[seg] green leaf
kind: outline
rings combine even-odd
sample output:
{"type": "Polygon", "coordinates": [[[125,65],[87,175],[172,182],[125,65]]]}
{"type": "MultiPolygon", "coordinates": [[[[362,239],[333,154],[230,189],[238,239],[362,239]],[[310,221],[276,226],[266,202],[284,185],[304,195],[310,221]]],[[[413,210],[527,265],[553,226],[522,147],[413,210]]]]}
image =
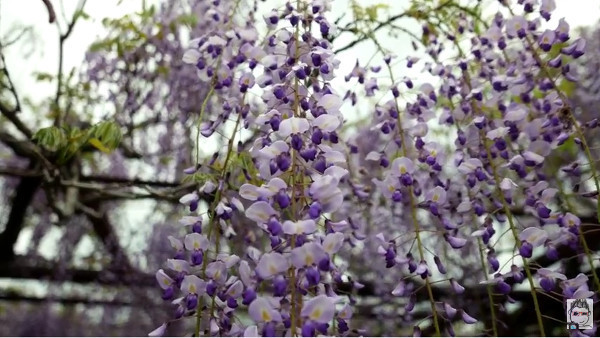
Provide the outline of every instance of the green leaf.
{"type": "Polygon", "coordinates": [[[354,18],[357,21],[363,20],[365,13],[364,9],[360,6],[356,0],[352,0],[351,6],[354,18]]]}
{"type": "Polygon", "coordinates": [[[105,121],[97,124],[90,129],[89,135],[94,138],[98,139],[101,143],[104,146],[111,151],[117,148],[120,143],[122,138],[122,134],[119,125],[114,122],[110,121],[105,121]]]}
{"type": "Polygon", "coordinates": [[[558,85],[558,89],[564,93],[568,96],[572,96],[577,86],[576,87],[576,83],[564,79],[560,81],[560,83],[558,85]]]}
{"type": "Polygon", "coordinates": [[[67,138],[63,130],[57,127],[52,126],[52,127],[43,128],[39,130],[34,134],[33,139],[37,144],[50,151],[55,152],[62,147],[67,144],[67,138]]]}
{"type": "Polygon", "coordinates": [[[87,20],[91,18],[91,16],[82,9],[82,10],[77,11],[74,15],[74,19],[81,18],[85,20],[87,20]]]}
{"type": "Polygon", "coordinates": [[[91,44],[89,48],[91,52],[106,51],[110,51],[112,48],[113,44],[113,40],[108,39],[106,40],[97,41],[91,44]]]}
{"type": "Polygon", "coordinates": [[[64,147],[59,150],[58,155],[58,162],[59,164],[63,164],[65,163],[77,153],[80,149],[82,145],[80,142],[73,142],[68,144],[64,147]]]}
{"type": "Polygon", "coordinates": [[[184,183],[188,183],[195,182],[193,183],[203,184],[207,181],[213,179],[214,181],[214,176],[207,173],[200,172],[196,172],[196,173],[187,176],[182,179],[183,184],[184,183]]]}
{"type": "Polygon", "coordinates": [[[49,73],[43,72],[35,72],[34,75],[37,81],[50,81],[54,80],[54,75],[49,73]]]}
{"type": "Polygon", "coordinates": [[[105,146],[104,146],[102,142],[96,138],[90,138],[88,141],[88,143],[97,149],[105,153],[109,153],[112,151],[105,146]]]}
{"type": "Polygon", "coordinates": [[[388,9],[389,7],[388,5],[384,4],[377,4],[365,8],[365,11],[370,21],[375,22],[373,21],[377,21],[378,15],[378,10],[381,9],[388,9]]]}

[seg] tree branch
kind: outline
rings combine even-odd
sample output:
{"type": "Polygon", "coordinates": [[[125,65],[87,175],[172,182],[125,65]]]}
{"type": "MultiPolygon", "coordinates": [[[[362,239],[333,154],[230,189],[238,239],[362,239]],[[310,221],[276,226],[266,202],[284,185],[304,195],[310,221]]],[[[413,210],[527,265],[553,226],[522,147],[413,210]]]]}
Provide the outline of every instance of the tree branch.
{"type": "Polygon", "coordinates": [[[19,131],[29,139],[31,139],[33,135],[32,131],[17,117],[17,113],[18,111],[19,110],[15,109],[12,110],[5,105],[1,102],[0,103],[0,112],[11,122],[16,126],[19,131]]]}
{"type": "MultiPolygon", "coordinates": [[[[10,92],[12,93],[15,100],[15,108],[11,111],[14,113],[21,112],[21,107],[20,100],[17,92],[8,70],[7,65],[4,54],[1,50],[5,47],[0,43],[0,59],[2,62],[2,71],[5,75],[7,79],[10,92]]],[[[3,115],[5,112],[5,110],[10,111],[6,106],[0,105],[3,115]]],[[[8,115],[9,121],[11,118],[8,115]]],[[[20,127],[16,124],[15,124],[18,128],[20,127]]],[[[23,132],[25,131],[21,130],[23,132]]],[[[30,138],[30,136],[27,137],[30,138]]]]}
{"type": "MultiPolygon", "coordinates": [[[[407,9],[407,11],[398,14],[390,17],[385,21],[379,22],[377,26],[371,30],[371,33],[374,33],[383,28],[389,25],[393,22],[400,19],[405,17],[409,17],[415,13],[407,9]]],[[[362,36],[342,47],[335,50],[333,54],[336,54],[349,49],[362,42],[369,39],[369,35],[363,34],[362,36]]],[[[440,4],[431,10],[433,12],[437,11],[451,4],[454,0],[449,0],[440,4]]],[[[342,31],[350,31],[347,26],[342,31]]],[[[358,32],[354,31],[352,32],[356,34],[358,32]]]]}
{"type": "Polygon", "coordinates": [[[16,155],[21,157],[28,158],[33,161],[37,160],[42,163],[47,170],[50,175],[55,176],[57,175],[57,171],[53,164],[44,156],[39,148],[35,144],[30,141],[19,140],[10,134],[6,132],[0,131],[0,141],[7,145],[16,155]]]}
{"type": "Polygon", "coordinates": [[[108,306],[112,307],[117,306],[143,307],[148,305],[147,303],[139,302],[130,302],[119,300],[97,300],[80,297],[59,297],[61,298],[53,297],[36,297],[21,295],[13,293],[6,294],[0,294],[0,301],[19,302],[26,302],[36,304],[42,304],[50,302],[57,303],[64,305],[77,305],[81,304],[91,306],[108,306]]]}
{"type": "Polygon", "coordinates": [[[61,126],[61,119],[65,117],[61,115],[59,101],[62,94],[63,76],[64,43],[72,33],[74,27],[80,16],[80,13],[83,9],[85,5],[87,0],[81,0],[75,12],[71,21],[68,25],[66,33],[60,33],[60,25],[58,25],[58,21],[56,21],[59,32],[59,58],[58,65],[57,82],[57,86],[56,93],[54,101],[54,107],[56,116],[54,126],[61,126]]]}
{"type": "Polygon", "coordinates": [[[57,274],[54,263],[42,259],[37,261],[35,265],[28,264],[29,258],[22,256],[16,256],[12,262],[0,262],[0,278],[23,279],[44,280],[58,282],[64,282],[68,281],[81,284],[96,283],[104,285],[146,287],[157,287],[154,275],[140,272],[134,269],[120,271],[116,271],[108,269],[102,270],[92,270],[69,268],[65,269],[63,274],[57,274]]]}
{"type": "Polygon", "coordinates": [[[42,0],[48,12],[49,19],[49,23],[53,23],[56,19],[56,14],[52,4],[49,0],[42,0]]]}
{"type": "Polygon", "coordinates": [[[112,257],[111,266],[115,269],[122,271],[129,271],[132,269],[128,256],[119,243],[118,238],[106,212],[98,212],[101,210],[102,206],[100,202],[91,202],[83,206],[97,212],[97,215],[89,212],[84,212],[88,217],[92,225],[94,231],[112,257]]]}
{"type": "Polygon", "coordinates": [[[85,175],[80,177],[80,181],[85,182],[115,183],[122,184],[126,186],[138,185],[143,186],[145,185],[159,187],[169,187],[174,188],[181,187],[183,184],[180,182],[158,181],[149,180],[145,180],[137,178],[125,178],[115,177],[103,175],[85,175]]]}
{"type": "MultiPolygon", "coordinates": [[[[0,235],[0,262],[9,262],[14,256],[14,246],[22,229],[27,210],[35,194],[42,182],[42,177],[23,177],[19,183],[12,201],[12,205],[4,231],[0,235]]],[[[29,166],[30,170],[36,168],[36,162],[32,161],[29,166]]]]}
{"type": "Polygon", "coordinates": [[[39,177],[43,176],[43,173],[38,170],[25,170],[21,168],[16,168],[6,167],[4,168],[0,168],[0,176],[26,177],[39,177]]]}

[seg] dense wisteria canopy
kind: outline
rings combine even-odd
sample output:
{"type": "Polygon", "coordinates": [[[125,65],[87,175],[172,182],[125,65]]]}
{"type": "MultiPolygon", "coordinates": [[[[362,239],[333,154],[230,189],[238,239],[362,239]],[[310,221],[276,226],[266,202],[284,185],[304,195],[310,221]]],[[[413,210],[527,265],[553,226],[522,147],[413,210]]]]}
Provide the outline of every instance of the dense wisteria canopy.
{"type": "MultiPolygon", "coordinates": [[[[225,0],[167,0],[120,19],[104,19],[107,35],[91,45],[81,69],[69,73],[60,67],[58,75],[38,74],[38,79],[56,84],[56,95],[42,103],[51,113],[27,124],[22,116],[38,107],[19,98],[3,56],[0,78],[1,146],[2,191],[9,191],[0,236],[0,278],[44,280],[48,299],[74,292],[96,294],[87,311],[76,313],[91,326],[67,332],[61,318],[50,302],[34,312],[40,322],[50,315],[55,326],[39,331],[0,319],[0,335],[50,335],[54,334],[232,336],[596,336],[597,316],[581,320],[572,314],[593,311],[585,301],[567,303],[567,299],[590,299],[597,305],[600,288],[600,141],[598,132],[600,99],[600,29],[576,30],[555,11],[555,0],[473,1],[443,0],[406,1],[402,8],[374,1],[312,0],[277,1],[225,0]],[[39,260],[40,242],[52,228],[61,229],[61,246],[53,259],[39,260]],[[124,214],[140,212],[139,199],[152,214],[135,226],[123,221],[124,214]],[[14,251],[15,243],[28,230],[31,244],[25,254],[14,251]],[[87,258],[78,257],[76,247],[95,246],[87,258]],[[102,286],[102,292],[77,289],[88,284],[102,286]],[[569,322],[580,323],[580,330],[566,330],[569,322]],[[362,45],[375,54],[362,55],[362,45]],[[345,14],[335,10],[344,1],[345,14]]],[[[84,1],[60,36],[60,51],[78,19],[84,20],[84,1]]],[[[20,309],[0,300],[0,307],[12,316],[23,317],[20,309]]]]}

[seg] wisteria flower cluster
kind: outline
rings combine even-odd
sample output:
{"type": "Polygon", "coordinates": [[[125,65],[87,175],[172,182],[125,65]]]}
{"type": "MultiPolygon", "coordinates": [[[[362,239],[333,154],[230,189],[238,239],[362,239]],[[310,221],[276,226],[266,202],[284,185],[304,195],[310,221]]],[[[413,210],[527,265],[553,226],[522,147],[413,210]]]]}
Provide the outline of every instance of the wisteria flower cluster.
{"type": "MultiPolygon", "coordinates": [[[[489,23],[463,10],[444,23],[423,19],[421,46],[414,46],[421,53],[400,61],[393,48],[382,45],[369,22],[356,22],[353,28],[362,32],[377,48],[379,54],[366,64],[357,63],[350,74],[336,74],[340,61],[330,41],[341,31],[328,17],[332,1],[320,0],[290,2],[259,16],[257,3],[215,0],[201,4],[196,12],[207,27],[204,34],[193,40],[183,59],[208,89],[198,119],[197,149],[213,135],[221,135],[227,141],[208,163],[198,163],[184,173],[203,178],[196,191],[180,198],[187,211],[180,221],[189,233],[183,238],[169,237],[176,254],[155,274],[164,296],[175,308],[174,321],[195,318],[194,335],[258,336],[298,336],[366,334],[397,334],[409,326],[415,335],[455,335],[454,327],[497,336],[502,333],[507,304],[530,298],[536,333],[545,336],[548,318],[540,302],[549,295],[559,304],[569,298],[596,298],[600,285],[590,244],[586,240],[584,216],[600,222],[599,175],[585,132],[598,126],[597,120],[579,121],[567,89],[579,80],[573,61],[585,53],[586,40],[572,36],[568,22],[561,18],[555,27],[545,28],[555,9],[554,0],[499,1],[498,12],[489,23]],[[378,98],[369,105],[368,120],[348,135],[343,111],[355,105],[362,96],[378,98]],[[354,319],[369,302],[356,296],[367,291],[385,301],[374,310],[381,327],[354,325],[354,319]],[[569,249],[588,273],[574,273],[565,266],[555,265],[569,249]],[[436,80],[428,82],[398,74],[397,67],[421,68],[436,80]],[[340,77],[353,86],[342,96],[330,83],[340,77]],[[472,296],[487,300],[486,309],[471,308],[472,296]],[[479,320],[484,311],[491,313],[491,321],[479,320]],[[258,19],[268,33],[262,39],[258,19]],[[444,140],[437,130],[451,131],[444,140]]],[[[165,323],[150,335],[163,335],[169,324],[165,323]]],[[[441,4],[461,7],[450,0],[441,4]]]]}

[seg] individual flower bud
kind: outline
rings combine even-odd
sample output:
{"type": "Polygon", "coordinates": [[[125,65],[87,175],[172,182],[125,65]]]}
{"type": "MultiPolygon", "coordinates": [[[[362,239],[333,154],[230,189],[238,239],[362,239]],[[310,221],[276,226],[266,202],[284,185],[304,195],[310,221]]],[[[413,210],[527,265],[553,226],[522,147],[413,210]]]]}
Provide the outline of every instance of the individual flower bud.
{"type": "Polygon", "coordinates": [[[245,305],[249,305],[255,298],[256,300],[257,295],[254,289],[249,288],[244,291],[242,297],[243,299],[242,304],[245,305]]]}
{"type": "Polygon", "coordinates": [[[511,286],[504,281],[503,280],[499,280],[496,285],[496,290],[501,294],[505,295],[509,294],[511,290],[511,286]]]}
{"type": "Polygon", "coordinates": [[[519,253],[522,257],[527,258],[531,258],[533,250],[533,245],[526,241],[522,241],[519,249],[519,253]]]}
{"type": "Polygon", "coordinates": [[[314,267],[308,267],[305,273],[306,278],[309,282],[309,286],[314,286],[318,284],[320,280],[320,272],[314,267]]]}
{"type": "Polygon", "coordinates": [[[442,263],[438,256],[434,256],[434,261],[437,267],[439,272],[442,274],[446,274],[447,272],[446,268],[445,267],[442,263]]]}
{"type": "Polygon", "coordinates": [[[285,295],[286,293],[288,284],[286,280],[283,276],[279,275],[278,276],[274,278],[273,282],[274,296],[277,297],[281,297],[285,295]]]}

